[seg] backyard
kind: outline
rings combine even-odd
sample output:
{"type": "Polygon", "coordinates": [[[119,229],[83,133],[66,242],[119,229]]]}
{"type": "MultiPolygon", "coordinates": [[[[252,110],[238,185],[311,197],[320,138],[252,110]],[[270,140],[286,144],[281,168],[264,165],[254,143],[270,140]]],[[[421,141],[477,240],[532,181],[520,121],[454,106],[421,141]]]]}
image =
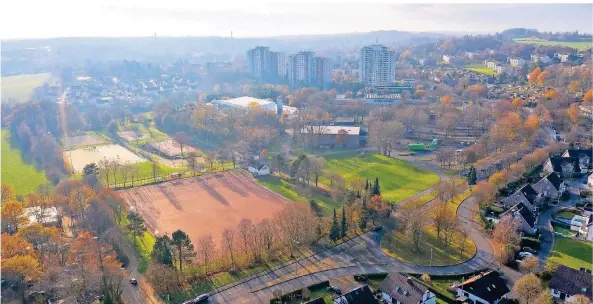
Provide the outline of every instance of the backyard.
{"type": "MultiPolygon", "coordinates": [[[[411,237],[405,233],[402,229],[397,227],[393,218],[384,221],[385,233],[382,237],[381,244],[382,249],[386,254],[411,264],[440,266],[456,264],[463,262],[473,257],[477,250],[475,245],[469,237],[464,238],[459,232],[453,232],[452,241],[447,245],[442,237],[438,238],[434,227],[428,227],[424,229],[422,244],[421,246],[424,250],[416,253],[413,249],[413,243],[411,237]]],[[[459,194],[448,203],[449,207],[455,212],[461,202],[472,193],[468,190],[459,194]]]]}
{"type": "Polygon", "coordinates": [[[481,64],[471,64],[465,66],[465,69],[479,73],[491,76],[494,76],[496,73],[492,69],[485,66],[481,64]]]}
{"type": "Polygon", "coordinates": [[[330,198],[330,197],[311,187],[307,188],[301,188],[301,186],[293,184],[284,177],[270,175],[258,178],[257,182],[267,188],[291,200],[298,202],[307,203],[311,200],[315,200],[319,206],[323,208],[323,213],[326,215],[330,215],[334,208],[339,208],[340,204],[336,201],[330,198]]]}
{"type": "Polygon", "coordinates": [[[0,176],[2,177],[2,182],[10,184],[13,186],[17,195],[26,195],[35,192],[40,184],[44,184],[48,182],[44,172],[36,169],[34,165],[25,163],[19,150],[11,146],[8,140],[10,135],[8,130],[2,130],[1,151],[1,163],[2,163],[0,176]]]}
{"type": "Polygon", "coordinates": [[[1,82],[1,91],[2,93],[1,98],[3,102],[6,101],[12,100],[11,103],[15,103],[25,101],[30,95],[34,89],[40,86],[50,78],[50,73],[40,73],[38,74],[32,74],[13,76],[2,77],[1,82]]]}
{"type": "Polygon", "coordinates": [[[514,42],[521,44],[530,44],[550,46],[561,46],[570,47],[576,49],[580,51],[592,48],[593,46],[593,42],[591,41],[574,42],[552,41],[542,39],[534,38],[514,38],[514,42]]]}
{"type": "MultiPolygon", "coordinates": [[[[378,177],[381,193],[384,198],[392,203],[397,203],[409,197],[434,185],[439,182],[439,176],[429,171],[419,167],[411,163],[374,153],[369,153],[362,155],[357,152],[345,152],[326,156],[327,165],[324,171],[325,176],[334,173],[339,175],[347,181],[347,182],[355,178],[361,178],[373,181],[378,177]]],[[[326,177],[320,179],[320,183],[326,186],[330,186],[330,181],[326,177]]]]}
{"type": "Polygon", "coordinates": [[[589,242],[585,242],[569,238],[560,237],[556,237],[554,241],[554,245],[548,261],[567,266],[578,270],[580,267],[584,267],[588,269],[593,269],[593,263],[592,259],[593,253],[593,244],[589,242]]]}

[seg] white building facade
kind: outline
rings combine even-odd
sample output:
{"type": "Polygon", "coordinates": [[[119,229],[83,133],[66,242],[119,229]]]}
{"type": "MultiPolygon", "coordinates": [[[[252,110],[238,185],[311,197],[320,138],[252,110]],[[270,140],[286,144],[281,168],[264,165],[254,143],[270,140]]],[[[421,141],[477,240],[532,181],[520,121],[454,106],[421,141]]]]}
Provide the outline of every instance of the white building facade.
{"type": "Polygon", "coordinates": [[[359,65],[359,79],[361,83],[367,86],[389,85],[395,81],[395,52],[391,49],[381,45],[370,45],[362,48],[360,52],[359,65]]]}

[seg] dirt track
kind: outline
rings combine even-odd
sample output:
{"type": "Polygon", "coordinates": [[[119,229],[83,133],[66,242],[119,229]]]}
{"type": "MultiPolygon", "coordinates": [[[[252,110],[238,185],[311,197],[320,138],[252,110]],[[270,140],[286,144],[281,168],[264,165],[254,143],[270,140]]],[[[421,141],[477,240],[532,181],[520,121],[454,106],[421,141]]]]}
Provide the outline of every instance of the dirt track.
{"type": "Polygon", "coordinates": [[[199,177],[183,179],[158,184],[132,188],[119,191],[128,204],[136,209],[144,219],[149,229],[160,236],[166,233],[172,234],[175,230],[180,229],[188,233],[195,245],[199,237],[205,234],[211,234],[216,244],[220,247],[221,233],[226,228],[236,228],[239,221],[244,218],[250,219],[255,223],[265,218],[269,218],[277,211],[290,202],[260,186],[252,180],[237,173],[231,172],[226,172],[199,177]]]}

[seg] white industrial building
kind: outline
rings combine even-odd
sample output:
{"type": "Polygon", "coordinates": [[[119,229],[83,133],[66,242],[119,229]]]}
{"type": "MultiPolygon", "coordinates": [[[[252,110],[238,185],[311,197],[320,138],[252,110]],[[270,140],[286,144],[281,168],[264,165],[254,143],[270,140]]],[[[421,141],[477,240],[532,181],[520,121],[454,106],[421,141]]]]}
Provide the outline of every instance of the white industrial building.
{"type": "Polygon", "coordinates": [[[297,113],[298,109],[294,107],[284,106],[282,100],[280,99],[276,102],[269,99],[262,99],[246,96],[236,98],[228,99],[215,99],[210,102],[211,105],[214,105],[220,108],[232,108],[247,109],[250,105],[255,103],[264,109],[278,113],[279,110],[281,110],[282,115],[292,115],[297,113]]]}

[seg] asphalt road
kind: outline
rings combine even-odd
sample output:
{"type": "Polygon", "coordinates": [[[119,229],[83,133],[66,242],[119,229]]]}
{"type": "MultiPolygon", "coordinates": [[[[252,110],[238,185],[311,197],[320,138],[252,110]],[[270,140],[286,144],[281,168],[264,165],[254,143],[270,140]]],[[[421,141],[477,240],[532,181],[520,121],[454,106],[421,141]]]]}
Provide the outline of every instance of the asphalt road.
{"type": "Polygon", "coordinates": [[[284,293],[331,279],[358,274],[384,272],[424,273],[433,274],[459,274],[494,267],[494,250],[490,242],[480,229],[479,224],[473,220],[473,208],[479,202],[475,197],[471,196],[460,204],[457,215],[469,232],[469,237],[476,243],[477,251],[475,256],[465,263],[449,266],[438,266],[432,267],[407,264],[387,256],[381,251],[375,234],[371,232],[355,238],[346,243],[333,248],[331,250],[318,253],[311,256],[287,263],[281,267],[257,276],[244,279],[234,284],[220,289],[211,296],[210,303],[269,303],[274,291],[279,290],[284,293]],[[328,269],[321,266],[328,258],[335,262],[335,267],[328,269]],[[300,269],[306,269],[311,270],[304,273],[295,274],[300,269]],[[314,265],[319,265],[319,271],[315,271],[314,265]]]}

